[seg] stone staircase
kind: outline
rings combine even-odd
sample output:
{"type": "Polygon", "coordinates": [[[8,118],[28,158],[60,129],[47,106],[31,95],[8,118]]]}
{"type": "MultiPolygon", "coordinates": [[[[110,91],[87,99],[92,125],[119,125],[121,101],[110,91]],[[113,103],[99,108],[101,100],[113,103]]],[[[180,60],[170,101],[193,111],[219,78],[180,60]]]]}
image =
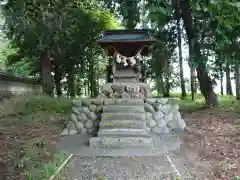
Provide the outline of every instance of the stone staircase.
{"type": "Polygon", "coordinates": [[[100,126],[98,133],[98,137],[92,137],[90,140],[90,147],[93,148],[149,148],[153,147],[153,141],[151,136],[147,134],[146,125],[146,120],[145,116],[144,103],[142,99],[106,99],[104,103],[103,112],[101,119],[100,126]]]}

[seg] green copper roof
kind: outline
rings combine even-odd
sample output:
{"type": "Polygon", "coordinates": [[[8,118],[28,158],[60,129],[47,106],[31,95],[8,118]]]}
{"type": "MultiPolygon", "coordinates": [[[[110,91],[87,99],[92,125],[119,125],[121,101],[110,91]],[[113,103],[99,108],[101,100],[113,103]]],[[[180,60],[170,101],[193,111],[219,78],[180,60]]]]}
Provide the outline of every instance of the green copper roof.
{"type": "Polygon", "coordinates": [[[102,41],[107,40],[149,40],[149,37],[143,34],[121,34],[119,35],[107,35],[105,36],[101,39],[102,41]]]}
{"type": "Polygon", "coordinates": [[[106,31],[103,35],[103,37],[98,41],[99,43],[110,42],[116,42],[129,41],[133,42],[146,41],[155,41],[148,33],[148,31],[144,30],[109,30],[111,31],[106,31]]]}

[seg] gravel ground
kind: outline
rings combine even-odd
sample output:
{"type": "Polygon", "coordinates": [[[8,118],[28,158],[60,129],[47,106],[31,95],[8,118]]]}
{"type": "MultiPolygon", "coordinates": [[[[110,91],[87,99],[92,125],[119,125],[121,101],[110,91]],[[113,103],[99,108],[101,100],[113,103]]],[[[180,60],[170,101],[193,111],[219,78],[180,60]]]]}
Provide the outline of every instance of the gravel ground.
{"type": "Polygon", "coordinates": [[[126,157],[103,157],[87,158],[83,158],[76,156],[74,158],[68,165],[67,171],[70,176],[65,180],[169,180],[176,176],[175,172],[171,165],[167,160],[165,156],[149,157],[144,156],[126,157]]]}

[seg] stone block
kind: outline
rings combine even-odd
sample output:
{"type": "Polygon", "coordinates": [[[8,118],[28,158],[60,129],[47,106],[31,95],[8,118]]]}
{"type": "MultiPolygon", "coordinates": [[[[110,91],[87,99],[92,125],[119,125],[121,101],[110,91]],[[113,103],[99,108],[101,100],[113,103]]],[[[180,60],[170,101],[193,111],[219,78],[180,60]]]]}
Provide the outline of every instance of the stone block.
{"type": "Polygon", "coordinates": [[[103,113],[101,116],[102,121],[113,120],[134,120],[145,121],[145,113],[103,113]]]}
{"type": "Polygon", "coordinates": [[[138,105],[134,106],[117,106],[112,105],[108,106],[104,106],[103,108],[103,112],[106,113],[116,113],[114,112],[119,113],[144,113],[145,111],[143,106],[140,105],[136,106],[138,105]]]}
{"type": "Polygon", "coordinates": [[[140,105],[144,104],[144,103],[143,99],[107,99],[104,101],[104,105],[129,105],[133,106],[136,105],[140,105]]]}
{"type": "Polygon", "coordinates": [[[121,121],[117,120],[114,120],[110,121],[100,121],[100,129],[104,129],[119,128],[124,128],[141,129],[146,128],[146,122],[142,121],[132,120],[123,120],[121,121]]]}
{"type": "Polygon", "coordinates": [[[115,136],[113,137],[120,136],[124,136],[128,137],[135,136],[137,137],[149,135],[148,134],[146,129],[122,129],[116,128],[114,129],[109,129],[99,130],[98,133],[99,138],[101,136],[115,136]]]}
{"type": "Polygon", "coordinates": [[[93,148],[149,148],[153,147],[153,141],[151,137],[145,136],[147,137],[92,137],[90,140],[90,147],[93,148]]]}

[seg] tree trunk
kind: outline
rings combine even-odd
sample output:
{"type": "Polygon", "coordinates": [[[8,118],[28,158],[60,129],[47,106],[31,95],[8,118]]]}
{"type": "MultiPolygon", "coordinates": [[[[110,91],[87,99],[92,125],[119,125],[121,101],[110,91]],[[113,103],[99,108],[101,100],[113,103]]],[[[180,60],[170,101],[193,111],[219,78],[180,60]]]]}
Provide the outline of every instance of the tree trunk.
{"type": "Polygon", "coordinates": [[[170,97],[170,87],[171,89],[170,85],[170,81],[169,83],[171,75],[170,66],[170,61],[168,58],[167,67],[167,73],[166,71],[167,74],[165,78],[165,89],[163,95],[163,97],[170,97]]]}
{"type": "Polygon", "coordinates": [[[236,81],[236,99],[239,100],[240,100],[240,66],[238,61],[236,59],[235,62],[236,60],[235,67],[235,73],[236,79],[235,77],[236,81]]]}
{"type": "Polygon", "coordinates": [[[179,59],[180,75],[180,79],[182,95],[182,99],[184,99],[187,95],[186,96],[186,91],[184,79],[183,68],[183,64],[182,49],[181,32],[180,22],[181,18],[180,13],[180,4],[179,0],[177,0],[176,10],[177,26],[177,33],[178,43],[179,55],[179,59]]]}
{"type": "Polygon", "coordinates": [[[68,86],[68,93],[70,97],[75,97],[75,92],[74,81],[74,77],[73,70],[72,70],[68,72],[67,80],[68,86]]]}
{"type": "Polygon", "coordinates": [[[229,65],[226,61],[226,94],[229,95],[233,95],[232,87],[231,84],[230,69],[229,65]]]}
{"type": "Polygon", "coordinates": [[[40,60],[41,62],[41,72],[43,88],[43,92],[48,95],[51,96],[53,95],[54,86],[53,85],[53,78],[51,73],[52,71],[52,65],[49,57],[48,50],[44,51],[46,52],[43,52],[40,60]]]}
{"type": "Polygon", "coordinates": [[[195,90],[196,92],[195,87],[195,83],[194,72],[194,68],[190,67],[190,74],[191,88],[191,98],[193,102],[195,99],[195,90]]]}
{"type": "Polygon", "coordinates": [[[113,82],[112,75],[113,77],[113,67],[112,69],[113,62],[112,64],[113,59],[109,57],[108,62],[107,69],[106,67],[107,75],[107,79],[106,77],[107,82],[110,82],[108,83],[113,82]]]}
{"type": "Polygon", "coordinates": [[[220,79],[221,91],[221,95],[224,95],[223,84],[223,69],[221,64],[220,71],[220,79]]]}
{"type": "MultiPolygon", "coordinates": [[[[92,97],[96,97],[98,95],[97,86],[96,77],[94,67],[94,61],[93,63],[90,59],[89,62],[90,60],[89,65],[89,74],[90,90],[90,96],[92,97]]],[[[92,58],[91,56],[90,58],[92,58]]]]}
{"type": "Polygon", "coordinates": [[[156,86],[157,94],[158,96],[162,94],[164,91],[164,86],[163,82],[162,77],[156,77],[156,86]]]}
{"type": "Polygon", "coordinates": [[[198,43],[198,38],[196,29],[193,23],[191,8],[189,0],[181,0],[181,4],[182,16],[184,23],[184,24],[188,39],[188,42],[191,42],[192,48],[194,55],[194,60],[195,62],[197,57],[198,59],[198,65],[196,69],[198,81],[199,79],[200,89],[205,99],[206,103],[206,104],[215,106],[218,105],[218,101],[217,96],[213,89],[212,82],[207,72],[206,71],[206,65],[204,64],[204,60],[201,53],[200,46],[198,43]]]}
{"type": "Polygon", "coordinates": [[[54,67],[54,71],[55,75],[54,76],[55,83],[56,91],[58,97],[62,95],[61,85],[61,81],[62,77],[60,69],[58,65],[57,64],[53,64],[56,65],[54,67]]]}

